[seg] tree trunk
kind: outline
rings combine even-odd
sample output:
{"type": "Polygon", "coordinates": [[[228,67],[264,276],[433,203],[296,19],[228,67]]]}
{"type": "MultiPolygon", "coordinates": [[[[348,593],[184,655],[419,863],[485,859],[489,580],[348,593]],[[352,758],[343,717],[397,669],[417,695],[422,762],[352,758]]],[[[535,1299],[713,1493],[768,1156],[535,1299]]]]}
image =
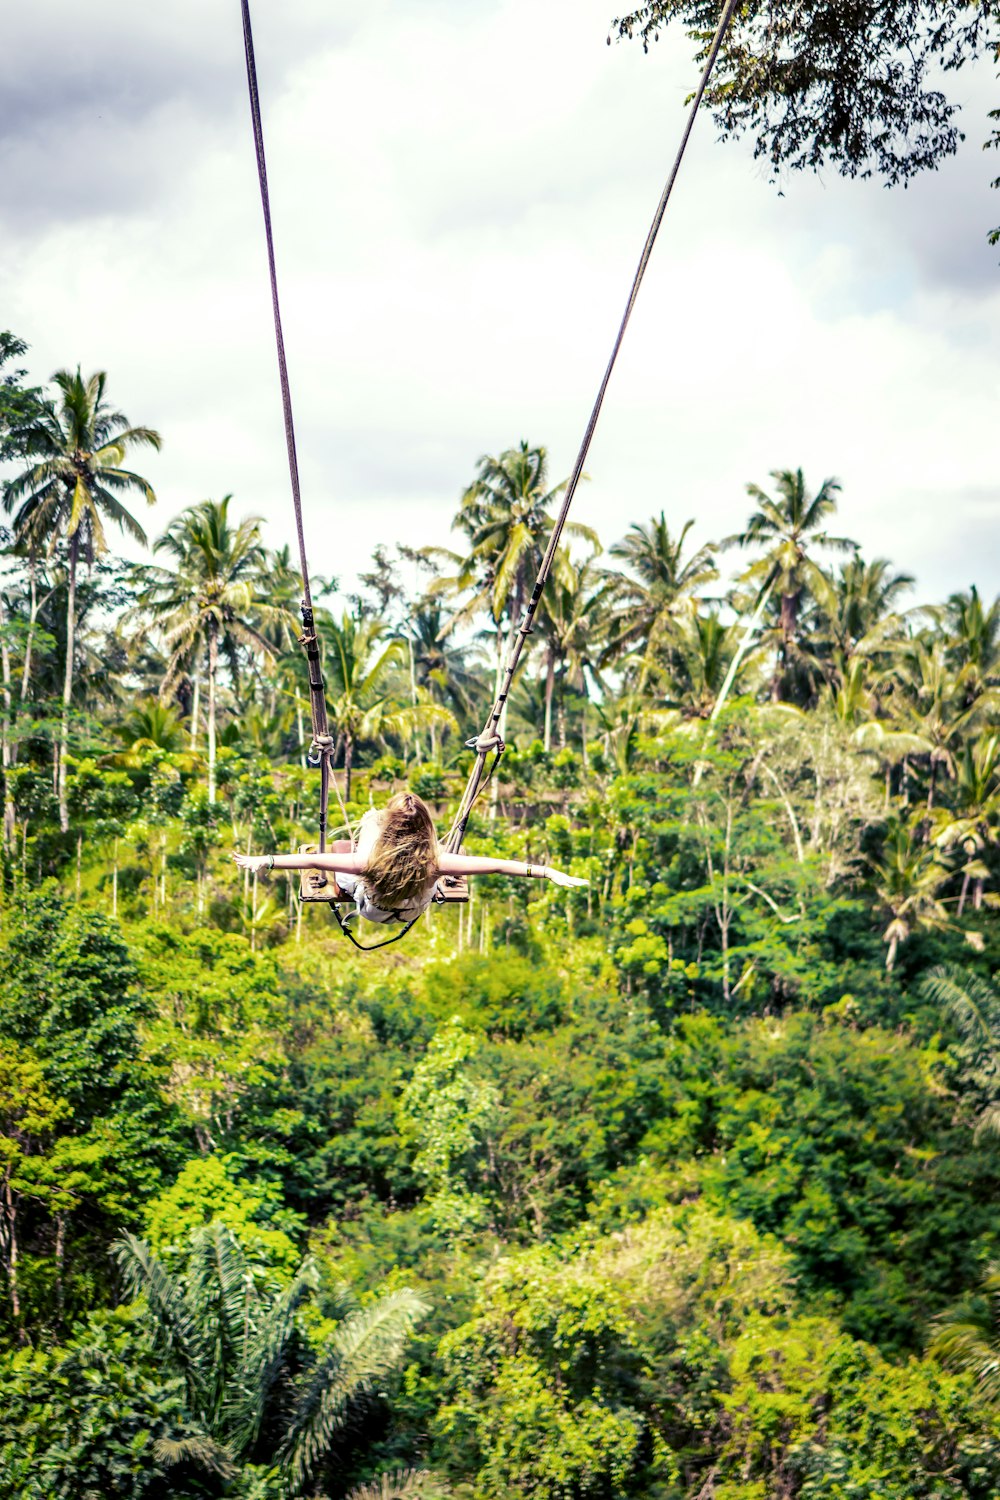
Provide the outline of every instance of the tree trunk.
{"type": "Polygon", "coordinates": [[[6,631],[8,622],[5,601],[0,593],[0,662],[2,666],[3,698],[3,718],[0,733],[0,762],[2,766],[4,786],[3,848],[11,848],[15,832],[15,812],[11,789],[9,772],[12,764],[11,747],[12,715],[11,666],[9,644],[6,631]]]}
{"type": "Polygon", "coordinates": [[[345,799],[345,803],[350,802],[351,790],[351,781],[353,750],[353,740],[350,734],[345,733],[344,740],[345,799]]]}
{"type": "Polygon", "coordinates": [[[56,1214],[55,1271],[57,1316],[56,1321],[57,1327],[61,1332],[64,1322],[65,1296],[64,1289],[65,1239],[66,1215],[61,1212],[56,1214]]]}
{"type": "Polygon", "coordinates": [[[555,675],[555,650],[550,646],[548,653],[548,658],[545,687],[544,730],[544,749],[547,754],[551,751],[552,733],[552,709],[555,675]]]}
{"type": "Polygon", "coordinates": [[[210,805],[216,802],[216,719],[217,705],[216,700],[218,660],[217,622],[210,618],[208,622],[208,797],[210,805]]]}
{"type": "Polygon", "coordinates": [[[4,1186],[4,1219],[3,1238],[5,1242],[8,1282],[13,1322],[18,1331],[18,1336],[21,1343],[25,1343],[25,1335],[21,1323],[21,1311],[18,1269],[19,1250],[17,1236],[17,1205],[8,1179],[4,1186]]]}
{"type": "Polygon", "coordinates": [[[301,768],[305,770],[307,766],[306,745],[302,700],[297,690],[295,700],[297,734],[300,747],[300,754],[299,759],[301,768]]]}
{"type": "Polygon", "coordinates": [[[28,628],[25,645],[25,655],[22,670],[20,701],[24,703],[29,685],[34,635],[38,611],[37,584],[37,562],[32,554],[29,559],[29,574],[30,604],[28,628]]]}
{"type": "Polygon", "coordinates": [[[963,913],[971,877],[968,868],[963,873],[963,879],[956,914],[957,918],[961,918],[963,913]]]}
{"type": "Polygon", "coordinates": [[[62,714],[60,730],[58,780],[58,797],[60,828],[64,834],[69,828],[67,782],[67,763],[70,709],[72,696],[75,643],[76,613],[76,578],[79,549],[79,532],[74,532],[69,546],[69,580],[67,604],[66,651],[62,714]]]}
{"type": "Polygon", "coordinates": [[[560,678],[558,690],[556,694],[556,726],[558,746],[559,750],[565,750],[567,743],[567,719],[565,701],[565,672],[560,678]]]}
{"type": "Polygon", "coordinates": [[[899,937],[894,933],[889,942],[886,961],[886,968],[887,972],[891,973],[894,967],[898,948],[899,937]]]}
{"type": "Polygon", "coordinates": [[[196,668],[193,680],[193,692],[190,722],[190,749],[193,754],[197,748],[200,701],[200,677],[196,668]]]}

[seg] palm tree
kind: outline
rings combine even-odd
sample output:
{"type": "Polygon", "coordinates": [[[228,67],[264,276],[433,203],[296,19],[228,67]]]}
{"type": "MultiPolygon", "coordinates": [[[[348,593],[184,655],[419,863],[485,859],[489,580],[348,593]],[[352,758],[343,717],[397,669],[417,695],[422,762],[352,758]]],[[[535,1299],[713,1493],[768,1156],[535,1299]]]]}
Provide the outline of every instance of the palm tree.
{"type": "MultiPolygon", "coordinates": [[[[423,689],[434,701],[449,706],[460,722],[474,724],[481,721],[485,695],[480,674],[470,667],[466,653],[452,642],[454,618],[447,616],[439,600],[429,597],[418,602],[408,619],[408,648],[412,657],[414,682],[418,690],[423,689]]],[[[432,745],[432,760],[437,746],[432,745]]],[[[431,725],[432,739],[436,727],[431,725]]]]}
{"type": "Polygon", "coordinates": [[[810,548],[825,548],[842,551],[856,551],[856,543],[846,538],[830,535],[822,528],[825,521],[834,514],[841,483],[833,478],[827,478],[813,497],[806,487],[802,470],[771,471],[777,490],[777,500],[767,495],[757,484],[749,484],[746,491],[758,503],[744,530],[726,538],[721,545],[747,547],[762,545],[765,553],[744,573],[744,580],[764,589],[775,589],[779,598],[777,663],[771,689],[772,700],[779,701],[783,689],[787,692],[799,649],[799,624],[803,603],[809,594],[828,606],[831,592],[828,578],[809,555],[810,548]]]}
{"type": "Polygon", "coordinates": [[[403,1470],[382,1474],[377,1480],[357,1486],[348,1493],[344,1500],[449,1500],[452,1491],[447,1481],[434,1472],[422,1470],[403,1470]]]}
{"type": "Polygon", "coordinates": [[[926,998],[943,1009],[954,1022],[960,1038],[957,1050],[960,1070],[959,1081],[962,1092],[970,1097],[977,1114],[976,1135],[989,1134],[1000,1135],[1000,994],[995,987],[974,974],[968,974],[956,969],[940,966],[932,970],[919,987],[926,998]]]}
{"type": "MultiPolygon", "coordinates": [[[[361,1308],[352,1307],[317,1350],[307,1333],[300,1314],[320,1286],[316,1263],[306,1259],[285,1289],[279,1289],[250,1262],[233,1233],[218,1220],[192,1234],[185,1270],[176,1272],[153,1256],[147,1243],[126,1233],[113,1246],[129,1293],[141,1304],[141,1314],[166,1368],[183,1382],[189,1415],[200,1432],[198,1456],[219,1474],[234,1478],[240,1464],[279,1460],[289,1497],[314,1492],[309,1482],[355,1415],[389,1373],[398,1368],[413,1327],[427,1309],[408,1289],[390,1292],[361,1308]]],[[[155,1456],[169,1462],[193,1456],[187,1445],[163,1444],[155,1456]]]]}
{"type": "Polygon", "coordinates": [[[218,502],[206,500],[183,511],[156,542],[153,551],[170,555],[177,565],[173,568],[149,565],[139,570],[139,607],[153,612],[170,655],[160,697],[169,697],[183,673],[193,671],[197,690],[201,661],[205,663],[208,692],[208,801],[216,801],[216,760],[219,664],[224,659],[233,678],[238,681],[242,656],[273,656],[275,648],[261,631],[287,620],[289,612],[281,606],[263,603],[260,596],[268,586],[266,569],[267,555],[260,538],[260,518],[246,517],[234,528],[229,519],[230,494],[218,502]]]}
{"type": "MultiPolygon", "coordinates": [[[[299,642],[298,611],[303,592],[302,576],[287,544],[267,554],[266,571],[270,606],[281,612],[269,621],[260,620],[260,633],[272,649],[272,665],[265,688],[268,716],[276,721],[283,716],[279,707],[279,697],[285,696],[294,718],[300,764],[305,769],[309,737],[305,724],[305,714],[309,699],[308,667],[299,642]]],[[[331,587],[324,578],[312,577],[312,589],[314,598],[331,587]]]]}
{"type": "Polygon", "coordinates": [[[717,607],[710,607],[678,622],[675,629],[668,676],[670,685],[667,700],[668,707],[677,707],[686,715],[704,719],[712,716],[735,657],[737,647],[738,625],[722,625],[717,607]]]}
{"type": "Polygon", "coordinates": [[[566,744],[565,691],[567,687],[583,696],[587,695],[587,676],[600,685],[599,664],[607,631],[606,619],[607,581],[597,570],[590,558],[576,565],[566,548],[559,548],[537,615],[538,628],[545,645],[545,672],[543,744],[546,752],[551,751],[553,699],[558,682],[557,718],[560,748],[566,744]]]}
{"type": "Polygon", "coordinates": [[[951,595],[943,611],[936,611],[950,629],[949,653],[957,668],[969,668],[967,676],[977,692],[1000,681],[1000,596],[986,609],[974,585],[967,593],[958,592],[951,595]]]}
{"type": "Polygon", "coordinates": [[[814,640],[810,654],[827,678],[838,716],[845,722],[858,722],[861,715],[856,711],[867,705],[869,690],[874,687],[873,662],[885,663],[888,654],[897,645],[903,620],[896,610],[902,595],[911,588],[914,580],[909,574],[894,572],[888,559],[877,558],[868,564],[859,554],[849,558],[830,581],[830,587],[816,603],[813,619],[814,640]]]}
{"type": "MultiPolygon", "coordinates": [[[[460,592],[471,590],[471,598],[455,618],[460,624],[486,608],[496,628],[496,691],[543,557],[553,522],[548,509],[567,486],[567,479],[549,490],[547,451],[522,442],[517,449],[506,450],[497,457],[485,456],[479,460],[477,477],[463,495],[453,527],[465,533],[470,549],[465,557],[449,556],[460,564],[458,576],[440,583],[460,592]]],[[[600,542],[591,528],[568,522],[564,535],[585,538],[597,551],[600,542]]]]}
{"type": "Polygon", "coordinates": [[[933,812],[938,773],[941,767],[950,778],[955,775],[957,751],[967,732],[996,700],[996,690],[988,689],[976,696],[969,695],[969,667],[952,670],[943,641],[918,637],[899,646],[895,653],[895,666],[890,678],[891,688],[886,700],[886,710],[893,728],[912,735],[923,743],[928,762],[927,813],[933,812]]]}
{"type": "Polygon", "coordinates": [[[830,594],[824,593],[824,600],[833,607],[824,619],[833,648],[840,658],[845,661],[855,654],[867,637],[895,613],[901,596],[912,588],[914,580],[910,574],[893,572],[889,559],[876,558],[868,564],[858,553],[842,564],[838,573],[833,580],[830,594]]]}
{"type": "Polygon", "coordinates": [[[404,704],[393,691],[392,672],[404,662],[405,643],[398,637],[387,638],[386,625],[374,619],[362,620],[345,612],[339,622],[326,615],[317,620],[318,634],[323,645],[330,718],[344,753],[345,801],[350,799],[353,756],[357,741],[389,734],[405,734],[430,723],[456,727],[454,716],[443,706],[430,701],[404,704]]]}
{"type": "Polygon", "coordinates": [[[899,946],[918,928],[939,928],[947,925],[947,916],[939,894],[948,877],[948,871],[939,862],[933,852],[920,842],[912,825],[895,820],[887,829],[880,857],[869,860],[877,906],[885,923],[883,939],[887,946],[886,970],[893,971],[899,946]]]}
{"type": "Polygon", "coordinates": [[[115,732],[127,749],[135,753],[151,750],[161,750],[168,754],[181,751],[184,741],[184,729],[181,715],[173,705],[166,705],[158,700],[134,703],[115,732]]]}
{"type": "Polygon", "coordinates": [[[1000,1266],[992,1265],[982,1284],[982,1297],[974,1307],[954,1309],[938,1317],[933,1324],[933,1333],[928,1352],[949,1368],[970,1373],[974,1378],[983,1398],[993,1406],[1000,1402],[1000,1266]]]}
{"type": "Polygon", "coordinates": [[[989,872],[981,857],[987,845],[996,845],[1000,834],[1000,734],[983,734],[976,742],[965,741],[958,756],[952,809],[939,809],[934,842],[942,849],[961,848],[966,856],[957,915],[962,916],[970,881],[976,880],[974,903],[977,910],[982,904],[984,884],[989,872]]]}
{"type": "Polygon", "coordinates": [[[16,540],[33,557],[45,550],[51,553],[62,538],[68,542],[68,575],[65,664],[58,758],[59,822],[64,833],[69,827],[66,789],[69,718],[73,687],[76,616],[76,576],[81,554],[89,563],[108,550],[103,523],[108,520],[145,546],[146,533],[117,496],[137,491],[152,505],[156,497],[147,479],[123,467],[128,450],[141,445],[159,450],[162,438],[151,428],[132,426],[124,415],[105,403],[106,373],[98,372],[84,380],[78,367],[75,374],[63,369],[52,377],[61,394],[58,404],[46,405],[20,436],[25,449],[36,461],[6,486],[4,504],[13,513],[16,540]]]}
{"type": "Polygon", "coordinates": [[[671,535],[662,510],[659,517],[651,517],[648,525],[633,524],[624,539],[611,546],[610,555],[620,560],[632,575],[616,573],[612,587],[614,606],[609,623],[608,659],[617,659],[641,643],[644,649],[636,688],[641,692],[653,662],[676,630],[677,621],[695,612],[697,593],[719,576],[712,543],[701,547],[685,560],[684,553],[685,541],[695,522],[689,519],[676,537],[671,535]]]}

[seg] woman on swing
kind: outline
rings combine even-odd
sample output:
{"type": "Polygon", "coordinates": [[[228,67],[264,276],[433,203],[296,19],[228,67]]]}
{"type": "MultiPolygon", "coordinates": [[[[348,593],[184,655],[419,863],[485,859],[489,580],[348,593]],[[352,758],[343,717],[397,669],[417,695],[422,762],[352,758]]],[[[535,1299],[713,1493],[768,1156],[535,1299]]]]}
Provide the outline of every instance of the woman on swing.
{"type": "Polygon", "coordinates": [[[497,874],[549,880],[562,887],[585,886],[588,882],[549,867],[513,860],[451,854],[439,846],[430,812],[420,797],[412,793],[396,793],[382,810],[371,809],[361,818],[356,843],[340,839],[326,853],[297,854],[233,855],[238,868],[253,871],[319,869],[333,874],[339,895],[354,899],[358,915],[374,923],[411,922],[429,907],[437,892],[438,878],[451,875],[497,874]]]}

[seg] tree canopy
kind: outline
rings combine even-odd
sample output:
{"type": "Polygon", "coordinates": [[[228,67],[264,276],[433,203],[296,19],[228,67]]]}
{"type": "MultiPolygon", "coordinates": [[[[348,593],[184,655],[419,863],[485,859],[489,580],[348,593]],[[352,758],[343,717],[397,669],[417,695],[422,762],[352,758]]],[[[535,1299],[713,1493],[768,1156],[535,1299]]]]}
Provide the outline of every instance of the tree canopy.
{"type": "MultiPolygon", "coordinates": [[[[783,0],[754,0],[737,8],[707,98],[723,134],[751,137],[755,157],[767,160],[773,172],[831,167],[850,177],[880,176],[889,184],[905,183],[920,172],[940,165],[962,142],[960,70],[974,64],[1000,61],[1000,9],[994,0],[818,0],[789,5],[783,0]]],[[[613,22],[619,38],[640,40],[646,50],[673,24],[686,30],[701,53],[715,29],[720,10],[717,0],[650,0],[613,22]]],[[[999,123],[984,145],[1000,146],[1000,112],[990,117],[999,123]]]]}

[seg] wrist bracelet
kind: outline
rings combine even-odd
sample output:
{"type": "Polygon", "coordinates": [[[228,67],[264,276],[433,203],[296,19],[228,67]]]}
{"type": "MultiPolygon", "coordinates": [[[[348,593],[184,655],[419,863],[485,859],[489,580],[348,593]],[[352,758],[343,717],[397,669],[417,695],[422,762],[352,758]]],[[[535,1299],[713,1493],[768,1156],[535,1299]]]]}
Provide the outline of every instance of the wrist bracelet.
{"type": "Polygon", "coordinates": [[[274,870],[274,857],[273,853],[269,853],[267,857],[268,863],[267,867],[269,872],[274,870]]]}

